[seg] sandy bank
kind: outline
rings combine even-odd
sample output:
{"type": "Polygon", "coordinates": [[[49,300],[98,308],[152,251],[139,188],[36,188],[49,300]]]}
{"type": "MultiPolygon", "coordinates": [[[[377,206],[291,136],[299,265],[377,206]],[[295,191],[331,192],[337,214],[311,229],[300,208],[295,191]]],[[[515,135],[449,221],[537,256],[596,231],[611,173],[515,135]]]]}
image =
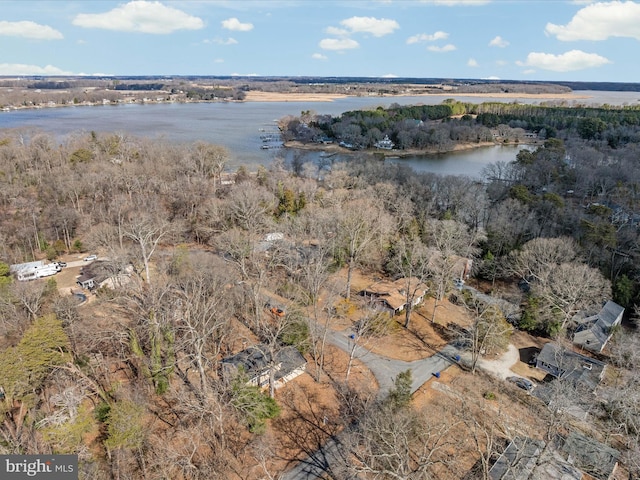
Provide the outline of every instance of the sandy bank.
{"type": "MultiPolygon", "coordinates": [[[[329,154],[345,153],[346,154],[372,154],[381,155],[385,157],[400,157],[398,158],[426,155],[444,154],[453,152],[470,150],[478,148],[484,148],[503,144],[495,142],[465,143],[455,144],[452,148],[445,150],[439,150],[435,148],[429,149],[416,149],[394,150],[373,149],[354,151],[341,147],[336,144],[319,144],[313,143],[307,144],[296,141],[290,141],[283,144],[287,148],[293,148],[301,150],[323,151],[329,154]]],[[[530,144],[521,141],[519,145],[530,144]]],[[[530,145],[537,145],[533,141],[530,145]]],[[[515,143],[510,144],[515,146],[515,143]]]]}
{"type": "MultiPolygon", "coordinates": [[[[400,95],[376,95],[371,98],[379,98],[384,97],[391,98],[397,96],[433,96],[449,98],[454,97],[472,97],[505,99],[513,99],[520,98],[546,100],[582,100],[592,98],[586,95],[578,95],[570,93],[558,94],[547,93],[543,94],[511,93],[465,93],[453,91],[445,91],[447,92],[429,93],[408,93],[400,95]]],[[[349,95],[339,94],[307,93],[286,93],[272,92],[248,91],[244,100],[250,102],[324,102],[347,97],[349,95]]]]}
{"type": "Polygon", "coordinates": [[[421,95],[419,96],[432,96],[455,97],[473,97],[496,98],[502,98],[506,99],[521,98],[547,100],[582,100],[592,98],[592,96],[584,95],[580,95],[569,93],[556,94],[550,93],[540,94],[518,93],[465,93],[451,91],[447,92],[437,93],[432,93],[421,95]]]}
{"type": "Polygon", "coordinates": [[[341,94],[304,93],[283,93],[273,92],[247,91],[244,101],[267,102],[298,102],[302,101],[307,102],[324,102],[347,97],[347,95],[341,94]]]}

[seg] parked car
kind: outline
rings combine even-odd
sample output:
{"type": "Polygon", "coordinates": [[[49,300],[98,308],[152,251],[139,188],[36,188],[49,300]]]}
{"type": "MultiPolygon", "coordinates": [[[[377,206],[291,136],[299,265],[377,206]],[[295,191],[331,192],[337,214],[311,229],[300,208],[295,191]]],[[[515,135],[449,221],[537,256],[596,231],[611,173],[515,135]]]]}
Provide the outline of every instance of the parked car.
{"type": "Polygon", "coordinates": [[[505,379],[508,381],[515,384],[517,386],[522,389],[530,392],[531,391],[535,388],[535,384],[531,381],[522,377],[512,376],[505,379]]]}
{"type": "Polygon", "coordinates": [[[57,266],[58,265],[61,268],[63,268],[67,266],[67,263],[62,261],[58,261],[60,262],[55,262],[57,266]]]}
{"type": "Polygon", "coordinates": [[[464,280],[460,279],[461,278],[456,278],[453,283],[455,287],[461,290],[465,283],[464,280]]]}
{"type": "Polygon", "coordinates": [[[93,261],[97,259],[99,257],[96,254],[92,254],[84,258],[84,261],[93,261]]]}

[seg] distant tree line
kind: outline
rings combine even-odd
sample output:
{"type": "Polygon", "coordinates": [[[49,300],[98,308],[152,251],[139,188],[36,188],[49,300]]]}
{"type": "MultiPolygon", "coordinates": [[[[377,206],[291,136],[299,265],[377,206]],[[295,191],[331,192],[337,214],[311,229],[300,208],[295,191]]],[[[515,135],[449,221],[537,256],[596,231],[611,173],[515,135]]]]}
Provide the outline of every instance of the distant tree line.
{"type": "Polygon", "coordinates": [[[165,84],[161,83],[117,83],[113,88],[116,90],[131,90],[135,91],[144,90],[152,90],[150,91],[158,90],[162,90],[165,88],[165,84]]]}
{"type": "Polygon", "coordinates": [[[246,97],[246,93],[242,89],[226,88],[215,88],[211,89],[195,88],[189,88],[186,93],[186,97],[189,99],[204,101],[209,101],[217,99],[225,99],[242,100],[246,97]]]}

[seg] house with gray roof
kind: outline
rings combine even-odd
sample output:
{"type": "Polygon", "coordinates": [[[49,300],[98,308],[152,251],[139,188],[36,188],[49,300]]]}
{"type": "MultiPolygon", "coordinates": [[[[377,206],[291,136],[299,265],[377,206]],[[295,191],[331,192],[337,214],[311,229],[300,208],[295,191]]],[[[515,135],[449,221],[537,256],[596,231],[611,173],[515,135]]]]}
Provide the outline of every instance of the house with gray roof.
{"type": "Polygon", "coordinates": [[[605,363],[595,359],[564,348],[552,342],[545,344],[536,359],[536,367],[550,374],[558,379],[567,380],[573,382],[577,385],[583,387],[592,392],[596,389],[604,375],[605,363]]]}
{"type": "Polygon", "coordinates": [[[587,316],[583,314],[579,314],[574,317],[574,321],[578,324],[574,334],[573,341],[574,344],[594,353],[601,353],[613,333],[613,328],[621,323],[624,312],[624,308],[612,301],[607,301],[600,311],[594,315],[587,316]]]}
{"type": "Polygon", "coordinates": [[[620,455],[618,451],[607,445],[592,438],[588,437],[577,431],[572,431],[564,440],[564,442],[560,448],[560,452],[584,473],[598,480],[610,480],[614,475],[617,468],[620,455]]]}
{"type": "Polygon", "coordinates": [[[222,373],[227,380],[231,380],[241,372],[247,375],[247,384],[262,387],[268,387],[271,373],[275,381],[274,388],[279,388],[289,381],[303,374],[306,369],[306,360],[294,346],[287,346],[279,349],[274,353],[267,345],[257,344],[222,360],[222,373]]]}
{"type": "Polygon", "coordinates": [[[546,441],[518,436],[513,439],[489,471],[489,479],[494,480],[580,480],[584,477],[581,472],[559,454],[555,448],[551,447],[545,450],[546,441]]]}
{"type": "Polygon", "coordinates": [[[520,436],[514,438],[489,471],[489,479],[494,480],[580,480],[586,478],[600,480],[609,480],[613,478],[618,464],[619,452],[605,444],[574,430],[565,437],[557,436],[549,443],[541,440],[520,436]]]}

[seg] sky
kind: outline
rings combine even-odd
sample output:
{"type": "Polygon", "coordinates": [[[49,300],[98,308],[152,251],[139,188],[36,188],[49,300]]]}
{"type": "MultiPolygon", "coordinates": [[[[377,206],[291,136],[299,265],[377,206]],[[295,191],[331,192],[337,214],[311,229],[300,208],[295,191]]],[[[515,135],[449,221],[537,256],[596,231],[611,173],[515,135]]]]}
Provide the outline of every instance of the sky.
{"type": "Polygon", "coordinates": [[[55,75],[145,76],[149,75],[394,77],[552,81],[640,82],[640,2],[631,1],[543,0],[137,0],[127,1],[89,0],[0,0],[0,76],[55,75]]]}

